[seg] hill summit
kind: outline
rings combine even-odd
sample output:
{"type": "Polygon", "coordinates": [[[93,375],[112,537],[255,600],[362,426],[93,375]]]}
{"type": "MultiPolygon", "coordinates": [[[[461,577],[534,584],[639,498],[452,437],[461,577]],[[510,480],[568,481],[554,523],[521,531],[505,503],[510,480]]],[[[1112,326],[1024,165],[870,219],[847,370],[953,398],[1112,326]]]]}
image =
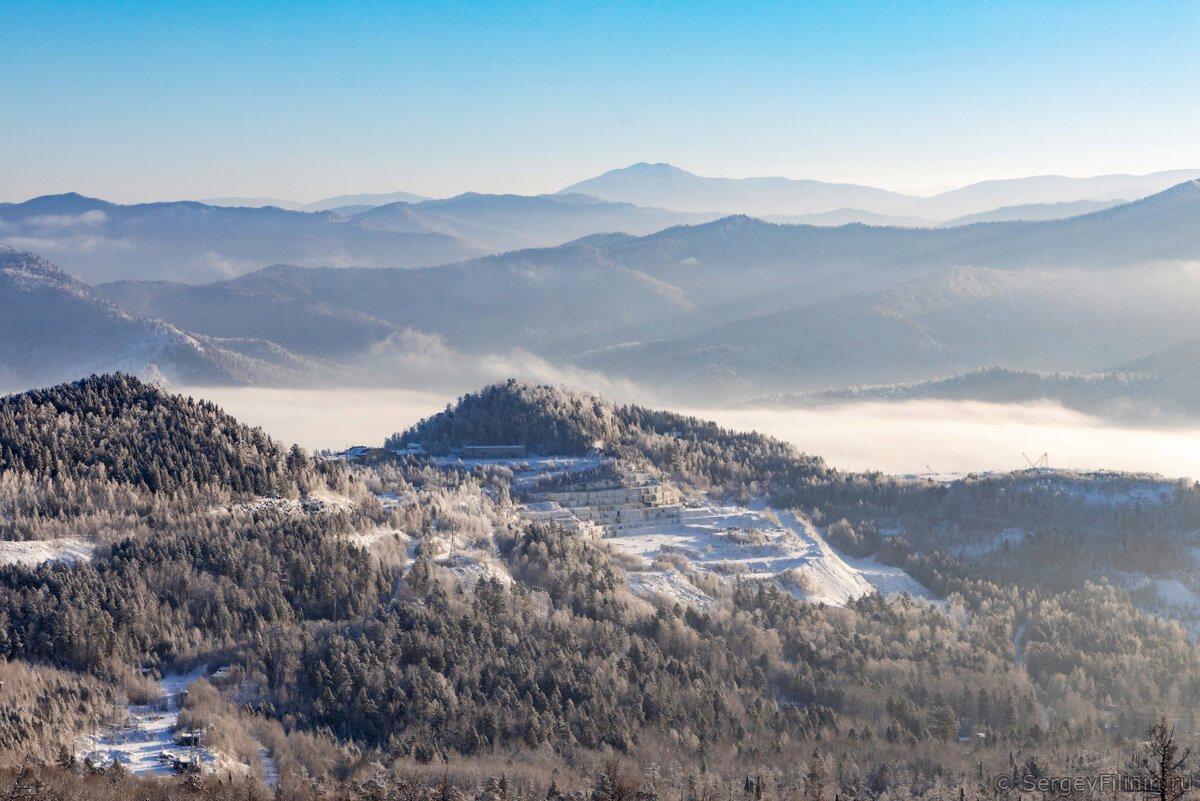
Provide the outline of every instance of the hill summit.
{"type": "Polygon", "coordinates": [[[54,387],[0,398],[0,474],[15,473],[40,478],[103,479],[124,484],[143,485],[154,493],[189,486],[219,486],[240,493],[266,494],[273,491],[288,469],[287,454],[260,429],[245,426],[209,402],[176,396],[131,376],[119,373],[88,378],[54,387]]]}

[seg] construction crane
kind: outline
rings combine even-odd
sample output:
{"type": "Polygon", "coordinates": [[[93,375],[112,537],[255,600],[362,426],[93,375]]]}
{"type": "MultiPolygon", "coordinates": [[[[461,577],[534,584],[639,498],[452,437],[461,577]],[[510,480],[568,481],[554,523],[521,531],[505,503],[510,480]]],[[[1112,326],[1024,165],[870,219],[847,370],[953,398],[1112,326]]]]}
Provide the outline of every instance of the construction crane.
{"type": "Polygon", "coordinates": [[[1023,452],[1022,455],[1028,465],[1028,469],[1035,470],[1048,468],[1048,453],[1044,453],[1035,459],[1031,459],[1028,455],[1023,452]]]}

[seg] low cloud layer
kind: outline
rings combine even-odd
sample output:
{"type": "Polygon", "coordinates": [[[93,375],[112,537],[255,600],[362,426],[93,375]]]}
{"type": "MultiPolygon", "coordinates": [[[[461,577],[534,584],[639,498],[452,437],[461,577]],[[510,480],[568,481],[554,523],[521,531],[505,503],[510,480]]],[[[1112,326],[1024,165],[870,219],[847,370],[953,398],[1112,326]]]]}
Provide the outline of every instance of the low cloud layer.
{"type": "Polygon", "coordinates": [[[442,337],[407,328],[376,344],[356,366],[370,376],[375,385],[399,385],[419,386],[447,396],[456,396],[511,377],[527,382],[583,387],[614,400],[628,401],[647,398],[647,391],[630,382],[609,378],[598,372],[567,366],[558,366],[526,351],[515,348],[489,354],[469,354],[447,345],[442,337]]]}
{"type": "Polygon", "coordinates": [[[313,390],[225,387],[172,388],[182,394],[213,401],[242,422],[261,427],[272,437],[287,444],[297,443],[309,450],[325,449],[340,450],[353,445],[381,445],[386,437],[442,409],[455,398],[443,394],[397,389],[321,389],[313,390]]]}
{"type": "Polygon", "coordinates": [[[937,401],[865,403],[815,409],[690,410],[694,414],[737,430],[756,430],[792,443],[804,451],[824,457],[832,465],[845,470],[876,470],[896,474],[1008,471],[1025,467],[1023,453],[1035,459],[1046,452],[1051,467],[1159,472],[1167,476],[1200,477],[1200,429],[1151,429],[1114,426],[1094,417],[1049,403],[1025,404],[937,401]]]}
{"type": "MultiPolygon", "coordinates": [[[[878,470],[893,474],[948,473],[1015,470],[1024,467],[1022,452],[1033,458],[1047,452],[1051,467],[1157,472],[1170,477],[1200,477],[1200,428],[1166,430],[1118,427],[1053,404],[1006,405],[971,402],[915,401],[911,402],[855,404],[811,410],[746,410],[686,409],[680,410],[736,430],[754,430],[791,442],[801,450],[824,457],[832,465],[845,470],[878,470]]],[[[341,449],[353,444],[373,445],[453,402],[456,394],[389,389],[294,390],[229,388],[192,388],[183,392],[215,401],[242,421],[265,428],[276,439],[310,448],[341,449]]]]}

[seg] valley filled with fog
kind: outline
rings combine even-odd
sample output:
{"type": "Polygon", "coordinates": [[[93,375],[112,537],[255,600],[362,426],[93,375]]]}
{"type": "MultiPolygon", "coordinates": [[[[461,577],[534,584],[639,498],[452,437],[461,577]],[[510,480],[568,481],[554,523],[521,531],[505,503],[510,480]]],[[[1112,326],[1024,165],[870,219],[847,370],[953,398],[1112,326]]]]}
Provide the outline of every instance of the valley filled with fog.
{"type": "Polygon", "coordinates": [[[660,406],[808,408],[864,401],[974,401],[1005,404],[1048,401],[1125,426],[1200,424],[1200,226],[1200,172],[992,182],[922,199],[898,199],[874,190],[798,181],[704,178],[664,165],[639,164],[540,196],[474,194],[312,211],[185,202],[123,205],[67,193],[0,205],[0,355],[0,391],[16,391],[118,370],[171,386],[246,386],[283,389],[396,388],[456,395],[506,378],[582,387],[617,400],[660,406]],[[662,208],[693,195],[710,198],[713,213],[662,208]],[[826,209],[818,220],[796,215],[798,209],[826,209]],[[926,217],[886,217],[901,206],[926,217]],[[863,202],[857,217],[836,203],[863,202]]]}
{"type": "MultiPolygon", "coordinates": [[[[1158,473],[1169,478],[1200,477],[1200,425],[1153,428],[1115,424],[1053,403],[1001,404],[971,401],[913,401],[849,403],[812,408],[673,408],[679,413],[713,421],[733,431],[753,431],[780,439],[842,471],[879,471],[899,475],[1004,472],[1026,468],[1023,453],[1035,460],[1046,452],[1050,468],[1158,473]]],[[[385,438],[454,403],[455,396],[407,390],[379,389],[290,390],[252,388],[198,387],[179,389],[184,394],[213,401],[245,423],[262,427],[272,438],[312,450],[340,451],[353,446],[381,446],[385,438]]],[[[623,402],[651,405],[634,398],[619,398],[623,402]]]]}
{"type": "Polygon", "coordinates": [[[812,409],[697,410],[688,412],[735,430],[756,431],[782,439],[840,469],[852,471],[878,471],[894,474],[963,474],[971,472],[1004,472],[1026,468],[1023,453],[1035,461],[1045,452],[1050,468],[1150,472],[1169,477],[1200,477],[1200,426],[1157,429],[1122,426],[1051,403],[1023,404],[998,404],[968,401],[907,401],[858,403],[812,409]]]}

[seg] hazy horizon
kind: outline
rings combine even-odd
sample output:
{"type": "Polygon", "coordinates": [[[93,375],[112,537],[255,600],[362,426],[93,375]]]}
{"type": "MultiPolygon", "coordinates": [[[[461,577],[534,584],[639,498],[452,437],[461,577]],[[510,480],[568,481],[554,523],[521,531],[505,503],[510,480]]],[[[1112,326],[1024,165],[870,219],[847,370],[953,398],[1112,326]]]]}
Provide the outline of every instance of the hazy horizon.
{"type": "Polygon", "coordinates": [[[871,179],[872,175],[863,175],[852,178],[834,175],[818,178],[808,174],[710,174],[667,160],[648,160],[612,165],[595,173],[581,174],[558,185],[548,184],[538,189],[520,193],[497,183],[485,191],[476,187],[468,178],[462,189],[451,194],[430,194],[402,186],[376,185],[366,188],[355,186],[320,195],[293,196],[266,190],[254,193],[215,193],[208,196],[166,194],[118,197],[84,192],[69,188],[22,196],[0,197],[0,203],[20,203],[40,197],[74,193],[122,205],[188,201],[206,203],[233,199],[272,200],[303,206],[342,196],[385,194],[401,192],[425,196],[432,200],[446,199],[466,194],[481,194],[534,196],[554,194],[573,184],[611,172],[643,164],[663,163],[700,177],[730,180],[781,178],[792,181],[812,180],[832,184],[847,184],[875,188],[920,199],[979,184],[1027,179],[1062,178],[1078,180],[1112,176],[1137,177],[1162,173],[1195,171],[1200,169],[1187,163],[1174,164],[1142,172],[1116,168],[1102,172],[1062,172],[1028,173],[1016,171],[980,173],[956,183],[940,183],[916,187],[897,185],[871,179]]]}

